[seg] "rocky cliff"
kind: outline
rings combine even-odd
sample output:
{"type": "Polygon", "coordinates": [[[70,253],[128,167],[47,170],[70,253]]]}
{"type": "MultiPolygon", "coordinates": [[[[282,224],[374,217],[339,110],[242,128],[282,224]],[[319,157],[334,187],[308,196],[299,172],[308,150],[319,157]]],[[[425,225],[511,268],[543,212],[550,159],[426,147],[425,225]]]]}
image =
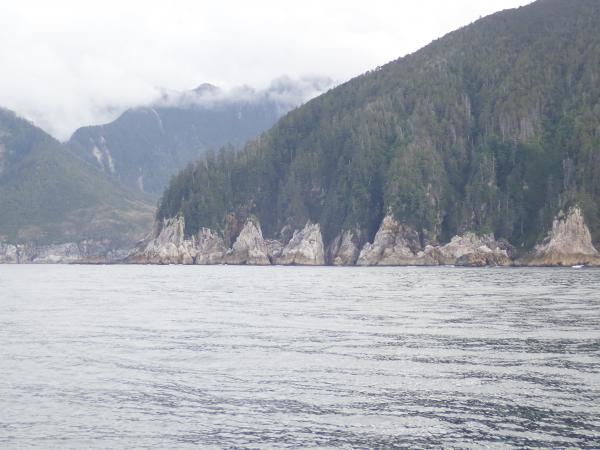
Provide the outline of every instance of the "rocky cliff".
{"type": "Polygon", "coordinates": [[[213,231],[207,228],[201,228],[196,236],[196,246],[197,252],[193,263],[200,265],[206,265],[219,264],[223,262],[223,258],[227,251],[223,238],[213,231]]]}
{"type": "Polygon", "coordinates": [[[194,262],[197,252],[196,238],[186,239],[184,235],[184,221],[182,217],[172,218],[156,224],[152,236],[138,244],[135,251],[128,258],[128,262],[138,262],[156,264],[191,264],[194,262]]]}
{"type": "Polygon", "coordinates": [[[450,242],[436,249],[437,259],[440,264],[452,264],[464,266],[507,266],[512,264],[511,258],[515,253],[515,249],[507,242],[503,240],[496,240],[492,234],[479,236],[472,232],[468,232],[460,236],[453,237],[450,242]]]}
{"type": "Polygon", "coordinates": [[[225,246],[223,237],[214,230],[202,228],[195,236],[184,237],[185,223],[182,216],[160,222],[150,237],[138,244],[134,252],[126,258],[126,262],[156,264],[178,264],[319,265],[401,266],[410,265],[433,265],[448,264],[468,266],[482,266],[511,265],[514,248],[504,241],[496,241],[492,235],[478,236],[472,233],[456,236],[446,245],[422,245],[420,234],[410,227],[399,223],[389,214],[383,220],[372,243],[368,242],[361,246],[363,232],[357,229],[348,230],[333,239],[326,252],[319,224],[307,223],[303,229],[294,231],[288,242],[272,239],[264,239],[260,225],[255,217],[248,218],[230,249],[225,246]]]}
{"type": "Polygon", "coordinates": [[[231,264],[266,265],[270,264],[267,246],[262,235],[262,231],[258,222],[251,218],[247,220],[242,230],[235,241],[231,249],[225,254],[224,262],[231,264]]]}
{"type": "Polygon", "coordinates": [[[309,222],[301,231],[295,231],[290,241],[283,248],[280,255],[274,259],[275,264],[288,265],[325,265],[324,247],[319,224],[313,224],[309,222]]]}
{"type": "Polygon", "coordinates": [[[357,265],[430,265],[435,263],[433,259],[423,251],[421,244],[419,235],[415,230],[408,226],[398,223],[390,213],[383,220],[380,227],[375,236],[373,243],[367,243],[361,251],[358,258],[357,265]]]}
{"type": "Polygon", "coordinates": [[[125,262],[151,264],[202,264],[267,265],[271,264],[292,265],[325,265],[323,243],[319,225],[307,223],[303,230],[296,230],[287,245],[277,240],[264,240],[259,222],[254,218],[248,218],[230,249],[225,246],[223,237],[213,230],[204,228],[192,237],[184,237],[185,222],[182,216],[158,223],[152,235],[137,245],[135,250],[126,258],[125,262]]]}
{"type": "Polygon", "coordinates": [[[351,230],[347,230],[336,236],[327,249],[327,262],[332,265],[340,266],[349,265],[354,265],[359,257],[362,241],[363,232],[357,228],[351,230]]]}
{"type": "Polygon", "coordinates": [[[373,243],[366,243],[361,251],[356,264],[363,266],[382,265],[392,266],[415,265],[440,265],[440,264],[469,266],[510,265],[511,261],[508,252],[512,247],[507,243],[496,241],[492,235],[479,236],[469,232],[461,236],[456,236],[448,243],[442,246],[428,244],[423,246],[421,236],[411,227],[398,223],[390,213],[383,220],[381,225],[375,236],[373,243]]]}
{"type": "Polygon", "coordinates": [[[518,262],[523,265],[542,266],[568,266],[577,265],[600,266],[600,256],[593,244],[589,230],[585,222],[584,217],[579,207],[573,207],[565,214],[561,212],[553,222],[552,228],[542,243],[535,247],[534,251],[518,262]]]}
{"type": "Polygon", "coordinates": [[[16,246],[10,244],[0,243],[0,263],[18,263],[18,251],[16,246]]]}
{"type": "Polygon", "coordinates": [[[362,242],[364,233],[358,229],[347,230],[335,237],[325,249],[319,224],[307,223],[303,229],[294,231],[289,241],[264,238],[260,224],[255,217],[248,218],[231,246],[227,247],[222,236],[214,230],[203,228],[191,237],[185,236],[185,221],[182,216],[157,222],[154,231],[131,251],[113,247],[110,241],[86,241],[49,245],[16,245],[0,242],[0,263],[108,263],[171,264],[297,265],[386,266],[429,265],[488,266],[526,265],[531,266],[568,266],[577,265],[600,266],[600,254],[594,246],[581,209],[575,206],[566,213],[559,213],[547,237],[530,253],[519,259],[515,259],[516,249],[503,239],[496,240],[492,234],[480,235],[470,232],[455,236],[446,244],[423,244],[423,238],[412,228],[395,220],[391,214],[385,216],[372,242],[362,242]]]}

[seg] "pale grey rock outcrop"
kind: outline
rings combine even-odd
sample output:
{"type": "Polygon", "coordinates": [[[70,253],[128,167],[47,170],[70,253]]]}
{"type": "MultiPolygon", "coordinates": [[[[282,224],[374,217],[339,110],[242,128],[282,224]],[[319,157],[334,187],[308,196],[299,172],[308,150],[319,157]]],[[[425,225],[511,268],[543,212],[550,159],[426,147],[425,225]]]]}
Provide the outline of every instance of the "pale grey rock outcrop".
{"type": "MultiPolygon", "coordinates": [[[[307,223],[303,230],[295,230],[288,242],[263,238],[262,231],[257,219],[253,218],[248,219],[231,248],[227,248],[221,235],[213,230],[203,228],[194,236],[186,238],[184,234],[185,224],[182,217],[165,220],[157,226],[153,234],[139,245],[126,261],[130,262],[162,264],[239,264],[262,265],[274,264],[287,265],[322,265],[326,263],[338,265],[384,266],[429,265],[448,264],[470,266],[512,265],[515,249],[505,240],[496,240],[493,235],[480,235],[470,232],[454,237],[444,245],[422,245],[419,233],[410,226],[400,223],[390,214],[385,216],[372,242],[365,244],[359,252],[362,239],[361,231],[357,229],[344,230],[334,239],[325,252],[319,224],[307,223]]],[[[600,264],[600,255],[593,245],[590,234],[579,208],[573,208],[568,214],[555,219],[552,230],[544,243],[536,247],[533,257],[518,263],[533,265],[551,265],[600,264]]],[[[64,244],[26,255],[27,260],[40,262],[73,261],[83,257],[82,246],[64,244]]],[[[0,247],[0,261],[19,261],[27,252],[5,245],[0,247]]]]}
{"type": "Polygon", "coordinates": [[[13,244],[0,243],[0,263],[41,264],[51,264],[90,263],[109,263],[122,260],[129,253],[130,249],[116,246],[109,240],[85,240],[78,242],[71,242],[55,244],[41,244],[31,243],[13,245],[13,244]]]}
{"type": "Polygon", "coordinates": [[[139,243],[133,253],[127,257],[127,262],[161,264],[193,264],[197,252],[195,239],[185,239],[184,233],[185,223],[183,216],[179,216],[174,218],[164,219],[161,223],[157,223],[154,231],[150,237],[139,243]]]}
{"type": "Polygon", "coordinates": [[[600,256],[597,249],[593,245],[590,232],[585,222],[581,209],[577,207],[572,207],[567,214],[559,213],[553,222],[552,228],[542,243],[534,248],[532,253],[519,262],[521,264],[543,266],[566,266],[583,264],[588,265],[600,265],[600,256]]]}
{"type": "Polygon", "coordinates": [[[184,236],[185,222],[184,217],[180,216],[175,218],[167,219],[157,225],[150,237],[139,243],[135,250],[126,258],[125,262],[147,264],[194,264],[201,265],[224,264],[239,264],[262,265],[270,264],[267,246],[263,238],[260,226],[255,219],[248,219],[230,250],[226,247],[223,237],[215,231],[208,228],[201,228],[196,235],[189,237],[184,236]]]}
{"type": "Polygon", "coordinates": [[[324,265],[325,261],[324,246],[319,224],[313,224],[308,222],[302,231],[296,230],[290,240],[281,252],[280,256],[275,258],[274,261],[276,264],[287,265],[324,265]]]}
{"type": "Polygon", "coordinates": [[[0,263],[18,263],[18,253],[17,248],[15,245],[4,243],[0,243],[0,263]]]}
{"type": "Polygon", "coordinates": [[[269,260],[272,262],[277,258],[281,256],[284,246],[280,241],[272,239],[268,239],[264,241],[266,243],[269,260]]]}
{"type": "Polygon", "coordinates": [[[497,241],[492,234],[479,236],[472,232],[468,232],[462,235],[453,237],[450,242],[438,248],[439,260],[440,264],[453,264],[469,266],[492,266],[499,265],[506,266],[511,264],[511,260],[509,256],[510,245],[503,241],[497,241]]]}
{"type": "Polygon", "coordinates": [[[210,265],[223,263],[225,254],[227,251],[223,238],[216,232],[208,228],[201,228],[198,233],[196,239],[196,249],[195,264],[200,265],[210,265]]]}
{"type": "Polygon", "coordinates": [[[381,225],[374,238],[373,243],[366,243],[360,253],[356,264],[362,266],[371,266],[380,265],[384,266],[409,265],[434,265],[438,263],[431,255],[432,248],[424,249],[422,248],[419,235],[415,230],[408,226],[398,223],[390,213],[384,217],[381,225]]]}
{"type": "Polygon", "coordinates": [[[268,253],[268,249],[263,237],[261,228],[256,219],[249,218],[246,222],[242,230],[236,239],[232,247],[227,253],[224,261],[229,264],[270,265],[268,253]]]}
{"type": "Polygon", "coordinates": [[[448,243],[442,246],[438,245],[428,245],[422,247],[419,233],[409,226],[397,222],[389,213],[383,220],[381,225],[375,236],[373,243],[366,243],[361,251],[356,264],[361,266],[382,265],[393,266],[446,264],[472,266],[503,265],[511,265],[509,253],[513,249],[509,244],[503,241],[496,241],[492,235],[479,236],[474,233],[468,232],[461,236],[456,236],[448,243]]]}
{"type": "Polygon", "coordinates": [[[362,240],[362,232],[358,229],[349,229],[337,235],[327,249],[327,263],[338,266],[354,265],[359,257],[362,240]]]}
{"type": "Polygon", "coordinates": [[[538,253],[545,254],[577,254],[594,256],[598,255],[598,251],[594,246],[591,239],[591,235],[587,226],[580,208],[576,207],[571,209],[567,215],[555,218],[552,229],[544,242],[535,249],[538,253]]]}
{"type": "Polygon", "coordinates": [[[279,240],[284,246],[287,245],[293,236],[293,235],[296,230],[296,229],[291,226],[293,225],[287,224],[281,228],[279,235],[279,240]]]}

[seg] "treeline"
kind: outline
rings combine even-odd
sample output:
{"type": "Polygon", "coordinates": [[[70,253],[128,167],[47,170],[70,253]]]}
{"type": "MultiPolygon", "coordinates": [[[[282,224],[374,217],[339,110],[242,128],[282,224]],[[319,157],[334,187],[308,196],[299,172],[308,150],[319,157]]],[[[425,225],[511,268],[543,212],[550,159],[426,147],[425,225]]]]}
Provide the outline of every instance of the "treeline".
{"type": "Polygon", "coordinates": [[[203,226],[221,230],[253,213],[260,219],[265,235],[276,237],[284,226],[301,227],[308,220],[321,224],[327,242],[344,229],[359,227],[371,238],[388,209],[401,221],[415,226],[425,241],[447,241],[452,235],[469,230],[507,238],[514,244],[528,248],[541,238],[557,211],[574,203],[581,204],[595,241],[600,237],[600,3],[593,0],[542,0],[526,7],[492,15],[430,44],[422,50],[352,80],[286,115],[272,129],[238,153],[226,149],[188,167],[172,180],[159,205],[158,219],[183,213],[190,236],[203,226]]]}

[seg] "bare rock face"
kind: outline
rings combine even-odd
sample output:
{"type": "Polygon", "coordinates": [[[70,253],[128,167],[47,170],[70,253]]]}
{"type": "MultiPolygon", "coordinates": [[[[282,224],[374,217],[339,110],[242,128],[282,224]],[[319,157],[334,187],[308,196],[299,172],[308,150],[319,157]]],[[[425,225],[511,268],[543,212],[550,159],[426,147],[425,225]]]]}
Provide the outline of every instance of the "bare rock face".
{"type": "Polygon", "coordinates": [[[287,245],[293,236],[293,235],[296,230],[290,224],[286,224],[280,231],[279,236],[279,240],[284,246],[287,245]]]}
{"type": "Polygon", "coordinates": [[[431,257],[431,253],[426,251],[422,248],[418,233],[411,227],[398,223],[390,213],[383,220],[381,225],[375,236],[373,243],[366,243],[361,251],[356,264],[362,266],[381,265],[385,266],[420,265],[430,265],[438,263],[431,257]]]}
{"type": "Polygon", "coordinates": [[[284,246],[280,241],[272,239],[266,239],[265,242],[269,259],[271,262],[274,261],[281,256],[284,246]]]}
{"type": "Polygon", "coordinates": [[[509,256],[510,245],[503,241],[496,241],[492,234],[479,236],[472,232],[468,232],[460,236],[454,236],[449,243],[439,247],[439,260],[441,264],[453,264],[467,266],[506,266],[511,265],[511,260],[509,256]]]}
{"type": "Polygon", "coordinates": [[[325,265],[324,247],[319,224],[313,224],[308,222],[302,231],[295,231],[292,237],[288,243],[283,249],[280,256],[274,259],[276,264],[287,265],[325,265]]]}
{"type": "Polygon", "coordinates": [[[196,254],[194,263],[198,265],[210,265],[223,263],[225,254],[227,250],[222,237],[214,231],[208,228],[201,228],[196,237],[196,254]]]}
{"type": "Polygon", "coordinates": [[[270,265],[267,246],[263,238],[262,231],[257,221],[250,217],[246,222],[243,228],[232,247],[227,253],[225,259],[226,263],[231,264],[266,265],[270,265]]]}
{"type": "Polygon", "coordinates": [[[583,264],[588,265],[600,265],[600,256],[593,244],[589,230],[579,207],[574,207],[565,215],[561,213],[555,219],[551,230],[543,242],[535,248],[531,255],[521,262],[527,265],[560,266],[566,266],[583,264]]]}
{"type": "Polygon", "coordinates": [[[154,232],[150,237],[139,243],[135,250],[126,258],[125,262],[148,264],[192,264],[201,265],[224,264],[240,264],[263,265],[270,264],[267,246],[263,238],[260,226],[254,219],[249,219],[245,224],[231,249],[227,248],[221,235],[213,230],[206,228],[201,228],[196,235],[186,238],[184,234],[185,224],[183,216],[164,220],[162,223],[156,225],[154,232]]]}
{"type": "Polygon", "coordinates": [[[327,250],[327,259],[328,263],[338,266],[354,265],[359,257],[362,233],[358,228],[344,231],[336,237],[329,246],[327,250]]]}
{"type": "Polygon", "coordinates": [[[373,242],[365,244],[358,258],[357,265],[367,266],[372,265],[402,266],[409,265],[428,265],[451,264],[468,266],[511,265],[511,260],[509,254],[513,249],[506,241],[496,241],[492,235],[479,236],[470,232],[463,235],[453,237],[451,241],[443,246],[435,245],[426,245],[423,249],[418,232],[406,225],[398,223],[390,213],[383,220],[373,242]]]}
{"type": "Polygon", "coordinates": [[[175,218],[166,219],[161,223],[157,224],[153,233],[150,238],[143,241],[138,245],[132,254],[128,256],[127,262],[159,264],[193,264],[197,252],[194,237],[190,240],[186,240],[184,236],[184,231],[185,223],[183,217],[180,216],[175,218]]]}
{"type": "Polygon", "coordinates": [[[17,248],[15,245],[3,243],[0,243],[0,263],[19,263],[18,256],[17,248]]]}

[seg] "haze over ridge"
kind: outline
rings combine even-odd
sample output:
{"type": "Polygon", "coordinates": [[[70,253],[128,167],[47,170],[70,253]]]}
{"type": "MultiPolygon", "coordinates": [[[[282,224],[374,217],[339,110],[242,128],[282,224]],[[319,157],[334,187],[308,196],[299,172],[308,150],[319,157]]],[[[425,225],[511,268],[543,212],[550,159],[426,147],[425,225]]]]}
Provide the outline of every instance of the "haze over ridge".
{"type": "Polygon", "coordinates": [[[530,0],[460,0],[452,3],[428,0],[410,6],[389,0],[380,1],[375,5],[357,1],[332,1],[324,4],[313,1],[285,5],[266,0],[248,4],[244,2],[176,2],[140,1],[83,3],[65,0],[50,3],[25,0],[4,5],[0,21],[0,38],[4,44],[0,53],[0,64],[7,69],[0,76],[0,105],[11,109],[64,141],[77,127],[110,121],[127,108],[146,104],[159,96],[161,88],[185,91],[206,81],[226,88],[246,84],[260,90],[284,73],[294,78],[318,75],[343,81],[419,48],[442,35],[492,12],[528,4],[530,0]]]}

